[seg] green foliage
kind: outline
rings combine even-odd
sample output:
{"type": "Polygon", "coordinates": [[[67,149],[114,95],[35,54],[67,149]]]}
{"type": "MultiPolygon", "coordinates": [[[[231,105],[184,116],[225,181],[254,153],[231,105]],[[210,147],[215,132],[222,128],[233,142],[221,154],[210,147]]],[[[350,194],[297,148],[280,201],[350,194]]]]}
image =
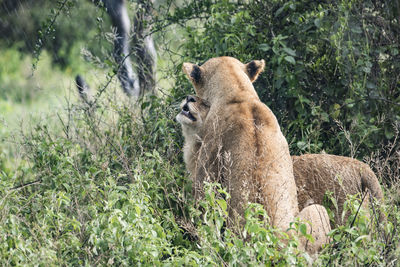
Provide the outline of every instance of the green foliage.
{"type": "MultiPolygon", "coordinates": [[[[275,265],[280,266],[294,265],[303,266],[307,266],[307,260],[311,260],[307,254],[303,254],[297,249],[298,245],[298,240],[293,237],[272,227],[269,223],[268,215],[261,205],[257,204],[250,204],[246,210],[244,216],[246,222],[243,230],[225,227],[228,222],[227,204],[226,202],[229,198],[229,194],[218,184],[205,184],[205,198],[200,204],[202,212],[201,220],[196,227],[197,231],[198,245],[205,258],[206,256],[211,262],[218,265],[224,264],[233,265],[257,265],[264,263],[269,266],[275,265]]],[[[300,231],[302,224],[295,224],[293,226],[294,231],[300,231]]]]}
{"type": "MultiPolygon", "coordinates": [[[[97,108],[91,112],[79,105],[69,106],[69,113],[59,113],[58,127],[49,127],[46,122],[40,123],[30,132],[24,135],[22,145],[24,157],[30,164],[19,170],[2,172],[0,187],[0,240],[3,245],[0,249],[1,262],[6,265],[46,264],[57,265],[249,265],[285,266],[289,265],[308,266],[312,261],[308,254],[298,250],[298,238],[270,227],[268,215],[260,204],[250,204],[244,213],[245,223],[243,229],[226,227],[229,223],[227,213],[229,194],[218,184],[205,184],[205,196],[198,204],[194,203],[191,194],[191,186],[186,179],[179,146],[183,145],[177,125],[173,120],[177,109],[168,102],[156,97],[145,98],[139,103],[142,109],[131,108],[125,104],[110,103],[107,97],[98,99],[97,108]]],[[[339,227],[331,232],[332,241],[316,260],[317,265],[380,264],[395,260],[396,242],[400,237],[396,223],[400,218],[397,208],[383,209],[388,218],[388,223],[382,226],[358,211],[359,202],[351,198],[345,206],[351,213],[349,222],[354,219],[354,224],[339,227]]],[[[296,221],[292,225],[292,231],[313,240],[306,232],[305,223],[296,221]]]]}
{"type": "MultiPolygon", "coordinates": [[[[1,232],[3,246],[2,261],[11,265],[46,263],[58,265],[111,264],[125,265],[159,263],[166,257],[178,257],[181,252],[174,249],[171,243],[182,235],[168,206],[167,198],[163,194],[168,187],[164,180],[179,179],[182,175],[181,166],[175,167],[165,161],[158,151],[151,149],[151,142],[146,141],[146,153],[140,154],[141,158],[135,159],[141,148],[139,144],[133,148],[131,132],[127,132],[119,138],[114,134],[119,134],[131,126],[143,131],[144,129],[132,122],[132,118],[128,121],[123,117],[109,128],[95,129],[96,125],[88,119],[87,124],[83,124],[78,120],[86,118],[83,112],[74,120],[81,128],[65,130],[63,136],[51,131],[46,124],[38,125],[31,134],[25,137],[26,156],[31,160],[32,164],[28,171],[29,175],[14,177],[2,176],[1,190],[2,200],[1,232]],[[109,143],[101,143],[100,137],[109,138],[109,143]],[[120,155],[121,151],[126,151],[126,158],[120,155]],[[165,172],[168,166],[171,172],[165,172]],[[92,153],[90,148],[96,148],[92,153]]],[[[164,137],[171,133],[157,134],[151,137],[164,137]]],[[[151,126],[164,123],[164,118],[151,126]]],[[[142,142],[141,138],[137,138],[138,143],[142,142]]],[[[66,119],[61,116],[60,120],[66,119]]]]}
{"type": "Polygon", "coordinates": [[[282,266],[289,264],[307,265],[306,258],[297,249],[298,241],[269,226],[265,210],[259,205],[251,204],[245,215],[247,222],[242,234],[236,233],[226,227],[228,193],[217,184],[206,185],[205,197],[198,207],[191,201],[190,186],[185,179],[181,157],[177,142],[181,142],[176,123],[172,120],[177,110],[158,98],[151,97],[141,101],[142,110],[140,115],[126,106],[99,102],[96,111],[89,114],[78,106],[72,106],[69,114],[60,114],[59,128],[63,131],[53,130],[45,123],[38,124],[23,140],[24,154],[31,164],[22,173],[18,172],[13,176],[5,172],[1,174],[0,192],[1,196],[0,233],[2,246],[0,252],[1,261],[8,265],[42,264],[69,265],[100,265],[179,264],[199,265],[216,264],[256,264],[263,261],[282,266]],[[195,242],[188,237],[191,233],[184,230],[185,221],[194,227],[195,242]]]}
{"type": "Polygon", "coordinates": [[[3,23],[0,24],[0,46],[4,49],[17,44],[21,52],[28,52],[33,54],[36,60],[35,64],[39,61],[41,50],[45,48],[52,56],[52,60],[60,66],[64,68],[69,67],[75,72],[83,72],[79,65],[80,53],[82,47],[90,49],[92,53],[99,57],[103,57],[103,49],[112,49],[105,39],[101,34],[104,29],[109,30],[110,26],[109,20],[104,11],[97,7],[90,1],[79,1],[73,0],[53,1],[37,0],[33,1],[27,0],[20,0],[16,2],[12,0],[6,0],[1,5],[5,8],[0,8],[0,14],[3,23]]]}
{"type": "Polygon", "coordinates": [[[255,59],[266,59],[266,70],[255,83],[255,87],[262,101],[266,103],[278,117],[294,152],[318,152],[322,150],[338,154],[362,157],[368,155],[371,148],[382,140],[393,140],[394,132],[393,127],[400,119],[399,77],[395,73],[400,72],[398,35],[399,25],[391,21],[398,21],[399,6],[390,1],[383,1],[380,6],[372,1],[359,1],[307,2],[271,0],[273,1],[257,1],[239,2],[218,1],[208,6],[198,17],[208,17],[195,24],[186,23],[185,60],[200,63],[209,58],[223,55],[235,57],[245,62],[255,59]],[[351,141],[343,133],[343,129],[351,132],[351,141]],[[337,125],[337,121],[342,122],[342,129],[337,125]],[[351,145],[358,149],[351,151],[351,145]]]}
{"type": "Polygon", "coordinates": [[[315,264],[319,266],[338,266],[361,265],[384,266],[394,266],[398,264],[397,259],[398,248],[393,247],[394,243],[397,243],[399,238],[398,233],[397,224],[399,217],[397,205],[391,207],[384,205],[379,207],[373,204],[372,208],[368,210],[369,214],[362,208],[360,208],[360,199],[352,195],[345,203],[343,214],[351,212],[346,225],[339,226],[331,231],[329,235],[332,239],[332,243],[324,249],[315,264]],[[389,215],[387,221],[379,222],[378,217],[380,212],[389,215]]]}

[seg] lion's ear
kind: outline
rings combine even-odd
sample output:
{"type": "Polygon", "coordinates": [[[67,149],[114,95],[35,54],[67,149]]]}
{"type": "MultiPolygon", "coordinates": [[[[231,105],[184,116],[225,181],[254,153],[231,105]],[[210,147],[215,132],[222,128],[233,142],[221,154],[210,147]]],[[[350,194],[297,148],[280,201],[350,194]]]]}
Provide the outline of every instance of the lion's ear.
{"type": "Polygon", "coordinates": [[[245,65],[246,72],[251,81],[252,82],[253,82],[257,79],[259,74],[264,70],[265,65],[265,61],[263,60],[253,60],[245,65]]]}
{"type": "Polygon", "coordinates": [[[183,71],[187,76],[192,83],[197,84],[201,83],[203,75],[201,67],[195,64],[185,62],[184,64],[183,62],[183,68],[182,66],[183,71]]]}

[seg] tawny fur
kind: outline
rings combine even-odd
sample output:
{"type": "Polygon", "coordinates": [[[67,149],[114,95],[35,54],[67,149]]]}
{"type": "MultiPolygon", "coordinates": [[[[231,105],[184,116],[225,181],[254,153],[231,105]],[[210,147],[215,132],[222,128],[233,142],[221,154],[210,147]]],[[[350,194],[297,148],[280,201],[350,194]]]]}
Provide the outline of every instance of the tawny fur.
{"type": "MultiPolygon", "coordinates": [[[[338,209],[335,213],[335,225],[340,225],[344,223],[342,220],[343,205],[346,200],[346,195],[364,194],[368,192],[373,197],[380,201],[383,199],[383,194],[377,177],[368,165],[364,163],[352,158],[327,154],[307,154],[299,156],[292,156],[293,162],[293,167],[297,188],[297,193],[299,205],[299,209],[303,209],[310,202],[317,204],[322,204],[326,191],[334,192],[332,193],[338,204],[338,209]]],[[[369,197],[368,194],[364,201],[364,205],[368,203],[369,197]]]]}
{"type": "Polygon", "coordinates": [[[188,96],[195,101],[188,101],[188,98],[185,98],[180,105],[181,109],[186,105],[191,115],[194,117],[195,121],[194,121],[186,116],[181,112],[176,116],[176,120],[180,123],[182,127],[182,131],[185,141],[183,150],[184,154],[184,161],[187,169],[189,173],[194,174],[197,164],[198,153],[201,145],[201,138],[199,135],[203,122],[206,117],[209,110],[209,104],[204,100],[198,97],[194,96],[188,96]]]}
{"type": "Polygon", "coordinates": [[[190,63],[183,63],[183,69],[193,84],[197,95],[210,103],[209,113],[205,120],[200,134],[203,138],[196,169],[193,174],[196,189],[201,190],[204,180],[219,181],[227,188],[231,196],[229,207],[230,218],[235,221],[242,218],[245,206],[249,202],[257,202],[263,204],[271,219],[273,225],[285,231],[298,213],[297,192],[292,170],[292,163],[287,142],[281,131],[275,116],[267,106],[261,102],[252,84],[264,67],[264,61],[253,61],[247,64],[243,64],[236,59],[228,57],[212,58],[200,67],[190,63]]]}
{"type": "MultiPolygon", "coordinates": [[[[181,113],[177,114],[177,121],[181,123],[182,127],[182,131],[185,139],[184,150],[184,158],[187,170],[190,174],[191,179],[195,179],[192,175],[196,168],[199,153],[198,153],[202,143],[202,139],[199,132],[207,115],[209,110],[209,106],[203,104],[200,98],[196,97],[196,102],[188,102],[187,99],[183,100],[181,107],[185,105],[189,108],[189,112],[196,118],[196,122],[191,120],[181,113]]],[[[300,246],[310,254],[314,254],[322,248],[322,245],[329,242],[327,235],[331,229],[329,223],[329,218],[325,208],[320,205],[311,205],[303,209],[297,216],[301,221],[306,222],[307,228],[307,233],[312,235],[315,241],[311,242],[304,237],[300,239],[300,246]]]]}
{"type": "Polygon", "coordinates": [[[322,246],[329,243],[329,238],[327,235],[331,230],[331,228],[328,214],[325,208],[322,205],[315,204],[308,206],[301,210],[297,217],[303,222],[307,225],[307,233],[311,235],[314,239],[314,242],[309,241],[307,238],[303,237],[300,238],[300,244],[304,250],[311,254],[314,254],[321,250],[322,246]]]}

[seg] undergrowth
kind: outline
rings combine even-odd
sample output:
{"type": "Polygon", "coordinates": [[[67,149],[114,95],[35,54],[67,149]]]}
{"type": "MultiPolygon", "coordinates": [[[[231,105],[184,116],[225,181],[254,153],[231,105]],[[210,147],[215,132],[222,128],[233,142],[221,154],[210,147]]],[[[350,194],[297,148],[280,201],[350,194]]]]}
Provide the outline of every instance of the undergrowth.
{"type": "MultiPolygon", "coordinates": [[[[298,240],[269,226],[268,217],[260,205],[250,204],[245,214],[246,226],[239,232],[226,228],[228,193],[218,184],[207,184],[205,197],[199,205],[195,205],[191,195],[191,186],[187,179],[182,158],[182,138],[178,125],[174,120],[178,101],[168,98],[148,97],[135,104],[142,107],[141,111],[129,104],[111,102],[111,98],[104,96],[97,103],[96,109],[90,109],[79,104],[68,104],[66,111],[59,114],[59,130],[55,130],[44,122],[38,124],[30,131],[23,131],[20,146],[26,164],[18,169],[1,172],[0,200],[0,258],[3,265],[36,265],[40,264],[59,265],[233,265],[309,265],[312,261],[310,256],[298,250],[298,240]]],[[[382,209],[388,222],[380,223],[358,211],[359,199],[349,199],[348,206],[353,213],[348,225],[338,227],[330,233],[332,241],[315,260],[315,265],[396,265],[400,235],[398,231],[399,210],[397,205],[393,205],[398,199],[387,189],[386,203],[371,210],[372,214],[382,209]]],[[[292,226],[297,232],[302,233],[302,223],[294,222],[292,226]]]]}

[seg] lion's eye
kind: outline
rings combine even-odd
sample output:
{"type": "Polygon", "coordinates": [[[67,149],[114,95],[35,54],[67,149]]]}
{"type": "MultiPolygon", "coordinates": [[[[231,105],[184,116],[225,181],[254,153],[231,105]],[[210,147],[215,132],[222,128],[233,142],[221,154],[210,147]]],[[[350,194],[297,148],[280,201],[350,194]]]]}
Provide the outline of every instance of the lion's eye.
{"type": "Polygon", "coordinates": [[[186,101],[189,102],[196,102],[196,99],[192,96],[187,96],[186,101]]]}

